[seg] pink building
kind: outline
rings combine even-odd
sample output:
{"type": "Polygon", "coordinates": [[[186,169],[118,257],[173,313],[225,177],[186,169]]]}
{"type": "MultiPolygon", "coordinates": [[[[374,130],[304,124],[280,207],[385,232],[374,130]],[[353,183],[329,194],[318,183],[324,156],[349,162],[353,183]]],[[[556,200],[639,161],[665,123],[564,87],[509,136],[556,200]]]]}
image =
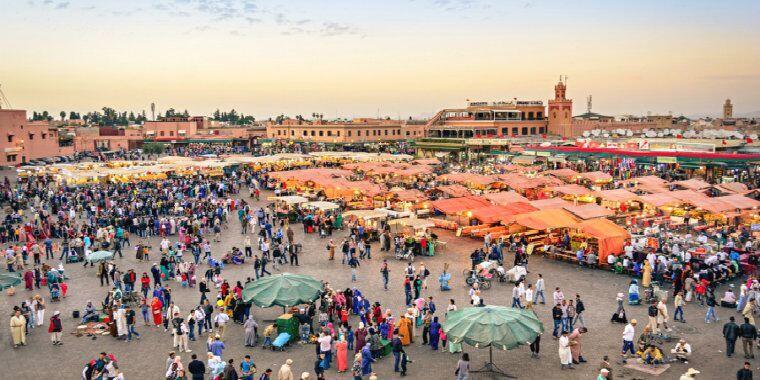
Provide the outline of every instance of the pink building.
{"type": "Polygon", "coordinates": [[[168,118],[158,121],[146,121],[142,128],[146,139],[158,141],[162,141],[183,140],[195,135],[196,136],[198,123],[195,121],[188,121],[188,119],[183,117],[176,118],[168,118]]]}
{"type": "Polygon", "coordinates": [[[266,126],[267,136],[274,139],[328,143],[357,143],[398,141],[423,137],[424,125],[409,123],[403,121],[366,118],[357,118],[347,122],[336,122],[319,119],[313,121],[290,119],[284,120],[282,124],[270,123],[266,126]]]}
{"type": "Polygon", "coordinates": [[[26,110],[14,110],[0,109],[0,153],[0,165],[18,165],[33,159],[74,153],[72,148],[60,148],[58,141],[58,133],[56,129],[51,129],[50,123],[46,121],[27,121],[26,110]]]}
{"type": "Polygon", "coordinates": [[[76,129],[74,143],[74,149],[79,152],[84,151],[89,151],[104,150],[108,151],[115,150],[129,150],[138,148],[142,145],[143,139],[143,133],[141,129],[133,127],[125,128],[103,127],[84,127],[76,129]]]}

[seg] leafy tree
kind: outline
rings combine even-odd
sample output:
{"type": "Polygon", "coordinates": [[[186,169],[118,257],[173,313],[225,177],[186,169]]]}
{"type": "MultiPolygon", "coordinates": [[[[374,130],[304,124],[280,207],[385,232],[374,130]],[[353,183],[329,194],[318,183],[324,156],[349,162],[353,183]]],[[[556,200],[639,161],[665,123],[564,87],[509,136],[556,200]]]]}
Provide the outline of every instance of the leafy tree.
{"type": "Polygon", "coordinates": [[[66,116],[66,112],[64,111],[60,111],[60,114],[59,114],[61,118],[61,121],[65,121],[64,120],[66,116]]]}
{"type": "Polygon", "coordinates": [[[150,143],[145,143],[142,148],[144,153],[149,154],[160,154],[165,152],[165,145],[162,143],[152,142],[150,143]]]}

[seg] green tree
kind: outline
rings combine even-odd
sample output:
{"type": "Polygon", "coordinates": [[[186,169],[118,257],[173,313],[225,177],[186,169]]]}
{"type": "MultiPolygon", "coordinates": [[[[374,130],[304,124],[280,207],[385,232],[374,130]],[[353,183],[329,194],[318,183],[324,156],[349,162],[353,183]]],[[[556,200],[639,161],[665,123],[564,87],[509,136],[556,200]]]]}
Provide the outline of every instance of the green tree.
{"type": "Polygon", "coordinates": [[[59,114],[61,118],[61,121],[65,121],[64,120],[66,116],[66,112],[64,111],[60,111],[60,114],[59,114]]]}
{"type": "Polygon", "coordinates": [[[165,146],[163,143],[151,142],[149,143],[145,143],[142,148],[144,153],[149,154],[160,154],[165,152],[165,146]]]}

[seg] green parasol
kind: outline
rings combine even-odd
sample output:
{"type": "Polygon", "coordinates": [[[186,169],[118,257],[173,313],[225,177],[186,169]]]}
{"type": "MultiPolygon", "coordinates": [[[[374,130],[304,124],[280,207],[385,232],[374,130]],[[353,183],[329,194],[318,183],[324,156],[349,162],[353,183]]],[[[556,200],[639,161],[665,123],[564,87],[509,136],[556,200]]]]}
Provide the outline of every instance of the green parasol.
{"type": "Polygon", "coordinates": [[[276,305],[285,307],[297,305],[314,301],[320,296],[323,290],[323,284],[318,280],[309,276],[286,273],[258,279],[248,284],[242,292],[244,302],[251,302],[260,307],[270,307],[276,305]]]}
{"type": "Polygon", "coordinates": [[[98,251],[91,253],[87,259],[90,262],[95,262],[108,260],[112,258],[113,257],[113,253],[109,251],[108,251],[100,250],[102,251],[98,251]]]}
{"type": "Polygon", "coordinates": [[[515,348],[521,345],[528,345],[534,341],[538,335],[544,331],[543,325],[537,316],[531,311],[501,306],[486,306],[484,307],[472,307],[450,312],[447,316],[443,329],[449,341],[455,343],[466,343],[477,348],[489,347],[489,361],[482,371],[471,371],[475,372],[495,372],[510,377],[493,365],[493,348],[507,350],[515,348]]]}
{"type": "Polygon", "coordinates": [[[0,273],[0,291],[11,287],[15,287],[21,283],[22,281],[21,275],[18,273],[0,273]]]}

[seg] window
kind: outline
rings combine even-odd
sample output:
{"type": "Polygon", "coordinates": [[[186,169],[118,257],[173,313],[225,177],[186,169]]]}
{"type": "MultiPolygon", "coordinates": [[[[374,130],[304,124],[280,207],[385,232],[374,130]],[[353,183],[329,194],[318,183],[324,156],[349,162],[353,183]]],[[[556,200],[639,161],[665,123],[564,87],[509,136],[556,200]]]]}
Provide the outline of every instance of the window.
{"type": "Polygon", "coordinates": [[[535,127],[531,127],[530,129],[530,133],[531,135],[535,135],[536,133],[536,129],[535,127]]]}
{"type": "Polygon", "coordinates": [[[330,130],[328,131],[327,132],[327,136],[332,136],[332,131],[330,130]]]}
{"type": "Polygon", "coordinates": [[[165,132],[164,131],[160,131],[160,135],[162,138],[165,134],[165,132]]]}
{"type": "Polygon", "coordinates": [[[32,133],[30,133],[28,134],[29,140],[33,140],[34,138],[34,134],[32,133]]]}
{"type": "Polygon", "coordinates": [[[319,136],[322,137],[324,135],[324,131],[320,130],[319,132],[319,136]]]}
{"type": "Polygon", "coordinates": [[[538,111],[540,112],[537,112],[536,117],[538,119],[543,119],[543,115],[542,111],[538,111]]]}
{"type": "Polygon", "coordinates": [[[527,135],[528,133],[528,128],[526,127],[522,127],[522,135],[527,135]]]}
{"type": "Polygon", "coordinates": [[[528,118],[529,120],[533,120],[534,118],[534,112],[528,112],[528,118]]]}
{"type": "Polygon", "coordinates": [[[406,136],[409,136],[410,134],[410,132],[408,131],[406,131],[406,136]]]}
{"type": "Polygon", "coordinates": [[[47,134],[46,133],[42,133],[41,136],[42,139],[46,139],[47,138],[47,134]]]}
{"type": "Polygon", "coordinates": [[[570,116],[569,115],[569,111],[565,111],[565,118],[569,118],[570,116]]]}
{"type": "Polygon", "coordinates": [[[289,131],[292,133],[289,135],[294,136],[294,131],[293,130],[289,131]]]}
{"type": "Polygon", "coordinates": [[[362,131],[360,130],[357,131],[357,136],[361,136],[362,135],[362,131]]]}
{"type": "Polygon", "coordinates": [[[388,129],[384,130],[384,135],[387,136],[388,134],[388,130],[386,130],[388,129]]]}
{"type": "Polygon", "coordinates": [[[7,137],[7,141],[10,143],[12,143],[14,139],[14,136],[12,135],[8,135],[7,137]]]}
{"type": "Polygon", "coordinates": [[[350,131],[347,131],[347,136],[350,137],[352,136],[352,131],[348,130],[350,131]]]}
{"type": "Polygon", "coordinates": [[[398,129],[397,131],[397,135],[401,135],[401,129],[398,129]]]}
{"type": "Polygon", "coordinates": [[[539,134],[542,134],[546,133],[545,128],[546,127],[539,127],[539,134]]]}
{"type": "Polygon", "coordinates": [[[16,162],[17,160],[17,155],[7,155],[7,158],[6,158],[8,162],[16,162]]]}
{"type": "Polygon", "coordinates": [[[174,136],[174,131],[169,131],[169,136],[174,136]]]}
{"type": "Polygon", "coordinates": [[[306,136],[308,135],[308,132],[305,130],[303,130],[303,134],[301,135],[306,136]]]}
{"type": "Polygon", "coordinates": [[[556,111],[551,115],[553,115],[552,118],[556,119],[557,117],[556,111]]]}
{"type": "Polygon", "coordinates": [[[340,137],[341,135],[341,131],[337,131],[337,137],[340,137]]]}
{"type": "Polygon", "coordinates": [[[310,133],[312,137],[315,136],[315,131],[313,130],[311,130],[311,133],[310,133]]]}
{"type": "Polygon", "coordinates": [[[518,133],[518,129],[517,127],[513,127],[512,130],[512,135],[517,135],[518,133]]]}

